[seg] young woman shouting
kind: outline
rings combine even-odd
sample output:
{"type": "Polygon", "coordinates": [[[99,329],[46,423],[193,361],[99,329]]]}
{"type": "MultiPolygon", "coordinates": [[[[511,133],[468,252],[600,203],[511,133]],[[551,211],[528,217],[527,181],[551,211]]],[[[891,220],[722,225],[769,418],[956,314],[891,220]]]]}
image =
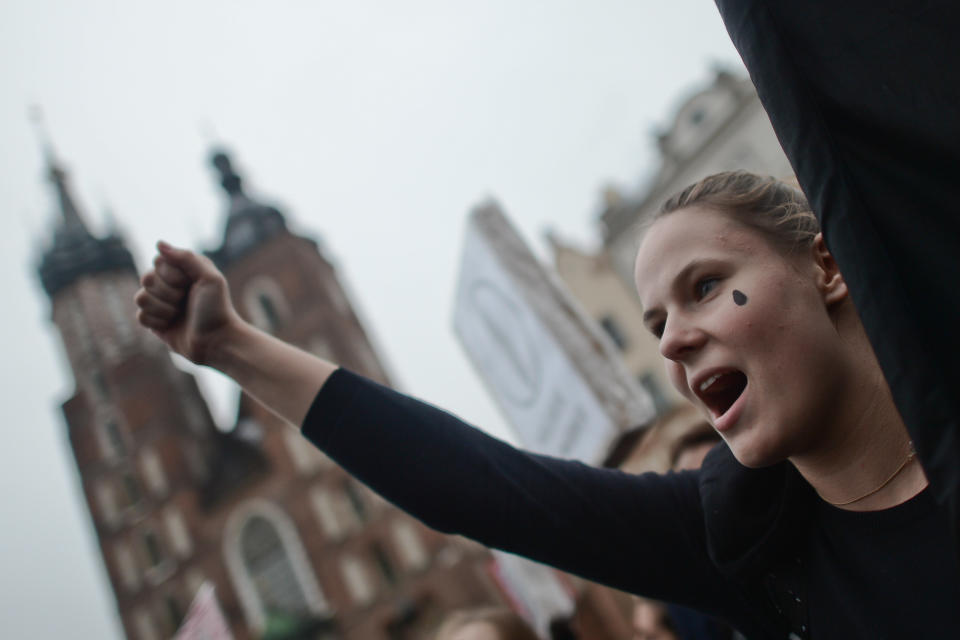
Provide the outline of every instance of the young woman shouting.
{"type": "Polygon", "coordinates": [[[488,436],[439,409],[380,386],[279,341],[244,322],[231,305],[225,279],[206,258],[164,244],[137,297],[140,321],[182,356],[226,373],[360,480],[439,531],[457,533],[639,595],[685,604],[726,620],[751,638],[947,638],[960,629],[960,570],[951,549],[947,521],[926,489],[926,480],[838,268],[801,193],[773,179],[737,172],[711,176],[672,198],[645,232],[637,257],[637,284],[647,326],[657,337],[674,386],[702,410],[727,443],[713,450],[699,471],[637,476],[524,452],[488,436]]]}

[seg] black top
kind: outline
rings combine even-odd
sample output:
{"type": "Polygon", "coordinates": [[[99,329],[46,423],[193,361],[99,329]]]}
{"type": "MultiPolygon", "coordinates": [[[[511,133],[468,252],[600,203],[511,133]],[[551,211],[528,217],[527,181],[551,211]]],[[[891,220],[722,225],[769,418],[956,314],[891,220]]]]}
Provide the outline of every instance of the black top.
{"type": "Polygon", "coordinates": [[[836,258],[930,482],[930,489],[960,531],[960,369],[954,362],[960,350],[960,299],[955,284],[960,276],[960,205],[957,188],[960,159],[960,48],[956,41],[960,26],[960,2],[948,0],[716,0],[725,25],[746,66],[779,139],[822,226],[827,244],[836,258]]]}
{"type": "Polygon", "coordinates": [[[522,555],[625,591],[688,605],[724,619],[752,639],[785,638],[791,631],[801,638],[948,638],[960,628],[960,569],[952,557],[945,520],[926,491],[898,508],[869,513],[848,512],[824,504],[788,463],[753,471],[738,464],[724,444],[712,450],[700,472],[635,475],[524,452],[489,436],[445,412],[341,369],[323,386],[304,421],[303,434],[358,479],[433,528],[474,538],[484,544],[522,555]]]}

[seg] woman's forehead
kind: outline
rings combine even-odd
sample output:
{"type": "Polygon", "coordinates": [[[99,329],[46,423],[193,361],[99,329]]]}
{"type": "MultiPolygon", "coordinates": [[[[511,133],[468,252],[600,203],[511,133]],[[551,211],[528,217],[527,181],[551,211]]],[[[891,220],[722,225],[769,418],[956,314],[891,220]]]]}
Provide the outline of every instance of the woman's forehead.
{"type": "Polygon", "coordinates": [[[676,211],[659,218],[649,227],[641,240],[638,250],[637,259],[638,272],[648,270],[652,267],[663,263],[665,258],[685,256],[689,253],[705,252],[710,250],[731,248],[731,243],[741,245],[746,238],[740,238],[750,230],[725,215],[706,209],[693,207],[676,211]]]}
{"type": "Polygon", "coordinates": [[[667,214],[655,222],[649,227],[640,244],[635,265],[635,274],[638,291],[643,302],[645,290],[667,286],[692,263],[723,259],[747,259],[757,256],[758,249],[768,247],[767,242],[758,232],[738,222],[729,216],[709,209],[692,207],[667,214]]]}

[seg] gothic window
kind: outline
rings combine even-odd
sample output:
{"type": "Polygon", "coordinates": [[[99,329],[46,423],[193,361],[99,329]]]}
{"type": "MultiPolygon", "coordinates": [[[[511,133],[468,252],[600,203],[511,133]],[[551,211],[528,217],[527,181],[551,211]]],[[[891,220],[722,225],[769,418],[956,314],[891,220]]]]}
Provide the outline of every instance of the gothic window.
{"type": "MultiPolygon", "coordinates": [[[[334,540],[341,539],[349,533],[356,531],[360,528],[361,521],[358,515],[357,508],[363,509],[363,502],[354,503],[346,489],[350,486],[349,481],[346,485],[342,485],[343,490],[327,488],[317,488],[315,496],[315,504],[322,521],[330,524],[323,524],[325,530],[334,540]]],[[[355,494],[354,499],[359,499],[355,494]]]]}
{"type": "Polygon", "coordinates": [[[266,628],[271,612],[287,612],[299,615],[324,615],[330,612],[313,571],[313,567],[299,538],[296,527],[287,513],[273,502],[259,498],[249,500],[239,505],[227,520],[224,529],[224,551],[226,563],[233,586],[239,597],[248,626],[260,634],[266,628]]]}
{"type": "Polygon", "coordinates": [[[163,469],[161,458],[153,448],[146,448],[141,455],[141,465],[145,479],[150,490],[155,494],[161,495],[167,492],[168,487],[166,475],[163,469]]]}
{"type": "Polygon", "coordinates": [[[114,558],[122,581],[124,585],[129,591],[133,591],[137,589],[139,585],[139,577],[135,560],[133,555],[126,543],[121,542],[116,544],[114,551],[114,558]]]}
{"type": "Polygon", "coordinates": [[[386,583],[392,586],[397,583],[397,574],[392,562],[383,547],[377,543],[371,544],[371,551],[375,561],[386,583]]]}
{"type": "Polygon", "coordinates": [[[359,605],[364,605],[373,600],[375,593],[373,584],[362,561],[351,554],[343,554],[340,559],[341,571],[346,586],[352,600],[359,605]]]}
{"type": "Polygon", "coordinates": [[[266,276],[259,276],[248,283],[244,292],[244,304],[247,315],[255,326],[267,332],[274,333],[281,327],[289,313],[289,308],[282,290],[273,279],[266,276]]]}
{"type": "Polygon", "coordinates": [[[126,472],[121,475],[120,480],[121,487],[124,498],[124,507],[129,508],[138,504],[141,499],[141,495],[138,484],[132,473],[126,472]]]}
{"type": "Polygon", "coordinates": [[[168,536],[175,553],[181,557],[186,557],[190,555],[192,551],[192,541],[185,521],[179,509],[174,506],[169,506],[166,511],[164,518],[168,536]]]}
{"type": "Polygon", "coordinates": [[[306,613],[308,609],[305,595],[298,581],[286,550],[276,529],[272,523],[262,516],[253,516],[246,523],[241,534],[241,546],[244,565],[254,585],[263,607],[268,613],[273,612],[306,613]]]}
{"type": "Polygon", "coordinates": [[[112,526],[117,523],[119,514],[117,506],[116,493],[113,485],[108,480],[101,480],[97,486],[97,501],[102,519],[108,526],[112,526]]]}
{"type": "Polygon", "coordinates": [[[600,323],[602,327],[612,340],[617,347],[623,352],[626,348],[628,343],[625,335],[622,329],[611,315],[606,315],[601,318],[600,323]]]}
{"type": "Polygon", "coordinates": [[[144,553],[150,568],[154,568],[162,564],[165,558],[160,542],[155,532],[151,530],[145,530],[141,537],[144,553]]]}
{"type": "Polygon", "coordinates": [[[405,567],[409,569],[418,569],[424,567],[428,562],[428,554],[418,533],[411,522],[404,520],[396,520],[392,528],[392,535],[401,560],[405,567]]]}
{"type": "Polygon", "coordinates": [[[346,534],[346,527],[339,516],[334,497],[331,491],[322,487],[316,487],[311,490],[311,501],[316,516],[326,536],[333,540],[339,540],[346,534]]]}
{"type": "Polygon", "coordinates": [[[101,448],[106,459],[110,460],[114,460],[125,455],[127,451],[126,443],[117,420],[109,419],[102,423],[100,433],[101,448]]]}
{"type": "Polygon", "coordinates": [[[367,509],[359,488],[356,484],[348,480],[344,486],[345,493],[351,507],[356,517],[356,522],[361,523],[367,520],[367,509]]]}

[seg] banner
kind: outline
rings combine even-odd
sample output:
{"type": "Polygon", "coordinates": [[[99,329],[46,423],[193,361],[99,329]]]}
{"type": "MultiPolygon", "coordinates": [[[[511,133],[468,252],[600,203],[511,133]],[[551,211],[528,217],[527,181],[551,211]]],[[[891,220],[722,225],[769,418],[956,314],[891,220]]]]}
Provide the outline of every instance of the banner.
{"type": "Polygon", "coordinates": [[[173,640],[233,640],[229,626],[221,610],[215,594],[215,590],[212,584],[208,582],[204,582],[199,589],[190,606],[183,623],[173,640]]]}

